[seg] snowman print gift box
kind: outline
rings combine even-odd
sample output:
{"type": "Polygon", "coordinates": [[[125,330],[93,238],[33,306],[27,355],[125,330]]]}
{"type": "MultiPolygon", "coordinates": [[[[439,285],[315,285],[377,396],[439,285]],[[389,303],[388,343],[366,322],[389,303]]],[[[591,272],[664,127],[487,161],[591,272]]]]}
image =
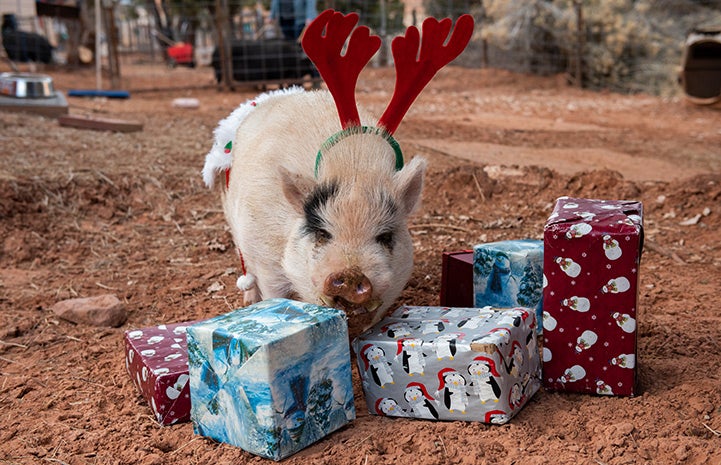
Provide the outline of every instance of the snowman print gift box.
{"type": "Polygon", "coordinates": [[[608,395],[634,395],[636,382],[636,326],[638,281],[643,232],[642,223],[642,203],[633,201],[596,200],[562,197],[557,200],[555,207],[544,228],[543,363],[543,385],[550,390],[580,392],[608,395]]]}
{"type": "Polygon", "coordinates": [[[537,345],[535,310],[521,307],[505,309],[403,306],[352,341],[360,373],[367,406],[371,414],[439,420],[465,420],[499,424],[508,422],[540,387],[540,363],[537,345]]]}
{"type": "Polygon", "coordinates": [[[169,425],[190,420],[190,402],[187,348],[186,347],[186,328],[195,322],[185,322],[137,329],[126,331],[124,336],[126,369],[138,390],[148,402],[157,421],[162,425],[169,425]]]}

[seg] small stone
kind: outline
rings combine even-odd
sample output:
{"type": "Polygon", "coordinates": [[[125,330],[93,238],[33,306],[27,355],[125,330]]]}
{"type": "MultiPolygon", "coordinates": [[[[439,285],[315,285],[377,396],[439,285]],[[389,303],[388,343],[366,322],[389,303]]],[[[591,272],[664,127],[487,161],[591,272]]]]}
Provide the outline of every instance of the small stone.
{"type": "Polygon", "coordinates": [[[702,216],[701,214],[698,214],[690,218],[688,218],[683,221],[678,224],[684,226],[689,226],[698,224],[702,216]]]}
{"type": "Polygon", "coordinates": [[[222,283],[218,281],[214,281],[206,290],[207,293],[213,293],[218,292],[224,289],[225,287],[222,283]]]}
{"type": "Polygon", "coordinates": [[[103,327],[117,327],[122,325],[127,319],[127,313],[124,305],[115,295],[109,294],[92,297],[71,299],[58,302],[51,307],[52,311],[61,318],[79,324],[85,324],[103,327]]]}
{"type": "Polygon", "coordinates": [[[678,460],[679,461],[683,461],[687,459],[689,454],[688,453],[688,446],[684,445],[679,445],[674,452],[674,454],[678,460]]]}
{"type": "Polygon", "coordinates": [[[634,430],[634,426],[632,423],[628,422],[622,422],[624,423],[619,423],[615,425],[618,434],[621,435],[625,436],[631,434],[634,430]]]}

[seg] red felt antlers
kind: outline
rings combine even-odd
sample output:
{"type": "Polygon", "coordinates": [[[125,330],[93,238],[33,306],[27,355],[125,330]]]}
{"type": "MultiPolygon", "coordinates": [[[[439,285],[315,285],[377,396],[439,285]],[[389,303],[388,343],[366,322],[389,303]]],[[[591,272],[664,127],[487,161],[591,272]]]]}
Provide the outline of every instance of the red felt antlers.
{"type": "Polygon", "coordinates": [[[334,98],[342,128],[361,125],[355,98],[355,89],[359,74],[380,47],[381,43],[380,37],[370,35],[368,26],[361,26],[353,30],[358,20],[358,16],[355,12],[347,15],[331,10],[325,10],[307,27],[302,40],[303,49],[316,66],[334,98]],[[350,36],[345,55],[341,55],[343,46],[350,36]]]}
{"type": "Polygon", "coordinates": [[[417,27],[412,26],[407,28],[405,36],[396,37],[392,43],[392,49],[396,72],[396,80],[393,97],[386,110],[379,120],[378,125],[384,127],[390,134],[394,133],[409,108],[416,98],[438,71],[458,56],[464,50],[472,35],[474,24],[473,18],[466,13],[458,19],[454,30],[446,45],[444,45],[452,24],[451,19],[447,18],[439,21],[434,18],[427,18],[422,25],[423,35],[421,44],[417,27]]]}
{"type": "MultiPolygon", "coordinates": [[[[337,107],[342,127],[359,126],[360,121],[355,98],[355,89],[359,74],[381,45],[380,37],[370,34],[367,26],[354,27],[358,21],[358,14],[352,13],[347,15],[327,9],[322,13],[307,27],[302,40],[302,46],[309,58],[314,62],[333,97],[337,107]],[[340,54],[347,39],[348,43],[345,55],[340,54]]],[[[406,113],[419,94],[438,71],[453,60],[464,50],[472,35],[474,22],[470,15],[464,14],[457,20],[455,28],[449,38],[452,22],[449,18],[439,21],[434,18],[427,18],[422,25],[422,41],[418,30],[415,26],[408,27],[404,36],[397,37],[391,42],[396,71],[396,82],[392,99],[377,124],[389,134],[395,132],[406,113]]]]}

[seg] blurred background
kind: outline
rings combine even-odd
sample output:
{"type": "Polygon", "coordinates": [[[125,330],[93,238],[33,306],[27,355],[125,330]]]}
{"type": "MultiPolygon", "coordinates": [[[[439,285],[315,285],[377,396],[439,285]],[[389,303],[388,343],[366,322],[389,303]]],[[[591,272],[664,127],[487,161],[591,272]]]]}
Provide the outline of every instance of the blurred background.
{"type": "Polygon", "coordinates": [[[215,85],[231,88],[236,83],[264,84],[318,79],[316,73],[297,43],[305,25],[319,12],[327,8],[359,13],[361,22],[383,38],[384,45],[371,63],[378,67],[393,65],[389,43],[409,25],[420,25],[427,16],[455,18],[464,13],[473,15],[477,24],[471,44],[454,64],[474,68],[495,68],[540,75],[560,75],[574,86],[628,93],[644,92],[656,95],[669,95],[684,90],[716,98],[721,91],[719,83],[709,83],[709,75],[721,82],[721,1],[699,0],[281,0],[0,0],[2,23],[1,70],[49,72],[53,69],[98,68],[110,89],[133,85],[122,78],[124,66],[147,66],[148,73],[166,74],[179,67],[206,67],[212,69],[215,85]],[[697,88],[693,90],[694,71],[704,71],[697,88]],[[694,51],[692,43],[704,44],[694,51]]]}

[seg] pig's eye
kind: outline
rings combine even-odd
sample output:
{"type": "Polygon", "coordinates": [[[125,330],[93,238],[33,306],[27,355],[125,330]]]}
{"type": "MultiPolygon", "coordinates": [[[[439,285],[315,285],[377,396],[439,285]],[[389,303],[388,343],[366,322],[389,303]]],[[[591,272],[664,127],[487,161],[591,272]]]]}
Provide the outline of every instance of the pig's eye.
{"type": "Polygon", "coordinates": [[[332,235],[327,231],[323,229],[315,229],[314,234],[316,245],[323,245],[327,243],[332,239],[332,235]]]}
{"type": "Polygon", "coordinates": [[[393,232],[388,231],[380,234],[376,236],[375,240],[381,245],[389,250],[392,250],[394,243],[394,237],[393,232]]]}

